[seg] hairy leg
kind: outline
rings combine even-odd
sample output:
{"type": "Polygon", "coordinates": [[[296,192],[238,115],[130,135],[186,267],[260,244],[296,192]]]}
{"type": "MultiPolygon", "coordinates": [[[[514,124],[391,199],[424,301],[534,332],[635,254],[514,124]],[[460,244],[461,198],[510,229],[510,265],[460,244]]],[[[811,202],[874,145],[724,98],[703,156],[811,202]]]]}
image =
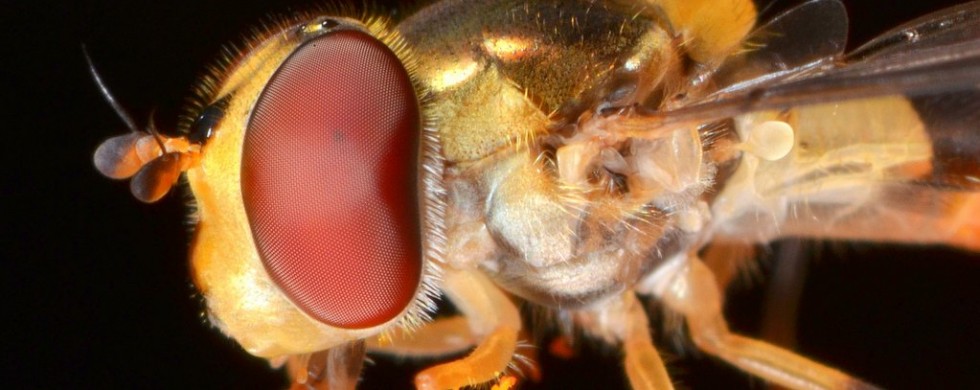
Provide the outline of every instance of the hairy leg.
{"type": "Polygon", "coordinates": [[[481,339],[475,350],[462,359],[434,366],[424,370],[416,375],[415,384],[418,389],[453,389],[485,382],[495,379],[504,372],[514,355],[517,345],[517,337],[521,327],[518,310],[505,294],[483,276],[475,272],[448,270],[443,279],[443,290],[467,320],[471,331],[477,337],[481,339]]]}
{"type": "Polygon", "coordinates": [[[400,356],[421,357],[438,357],[462,352],[475,346],[478,341],[471,329],[468,320],[462,316],[451,316],[453,317],[438,318],[418,329],[410,332],[400,330],[396,330],[389,334],[367,340],[368,351],[374,353],[380,353],[400,356]]]}
{"type": "Polygon", "coordinates": [[[631,290],[619,296],[596,307],[596,309],[584,311],[576,314],[576,320],[586,331],[611,343],[622,343],[625,370],[631,386],[635,390],[659,390],[674,389],[663,362],[653,344],[648,319],[643,307],[631,290]]]}
{"type": "Polygon", "coordinates": [[[823,365],[786,350],[764,342],[731,333],[722,314],[722,295],[710,270],[699,259],[692,257],[684,261],[673,264],[673,273],[662,275],[654,291],[670,309],[680,312],[685,318],[693,340],[700,349],[752,374],[782,386],[794,389],[874,389],[874,387],[835,369],[823,365]]]}

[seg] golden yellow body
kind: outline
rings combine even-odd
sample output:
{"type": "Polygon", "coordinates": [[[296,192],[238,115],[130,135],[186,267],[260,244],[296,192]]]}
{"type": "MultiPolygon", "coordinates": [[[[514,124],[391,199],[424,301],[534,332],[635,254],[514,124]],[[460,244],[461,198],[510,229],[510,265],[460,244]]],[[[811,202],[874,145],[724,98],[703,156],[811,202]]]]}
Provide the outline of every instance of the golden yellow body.
{"type": "MultiPolygon", "coordinates": [[[[252,237],[241,191],[242,146],[254,105],[277,68],[327,19],[312,17],[272,28],[233,64],[205,99],[224,104],[224,116],[200,150],[180,151],[195,158],[185,171],[198,208],[192,257],[196,284],[207,299],[211,320],[252,354],[278,362],[290,360],[297,383],[352,383],[349,378],[315,377],[311,356],[341,350],[335,362],[342,365],[363,339],[374,352],[430,357],[474,348],[465,358],[429,368],[415,378],[419,388],[454,388],[491,381],[503,375],[514,357],[523,324],[513,298],[567,312],[565,319],[588,334],[622,348],[627,376],[634,389],[671,388],[671,382],[650,338],[646,314],[636,295],[649,296],[683,317],[697,347],[752,374],[790,388],[868,388],[857,379],[774,346],[730,333],[721,312],[723,287],[698,255],[713,243],[746,246],[786,236],[945,244],[976,250],[980,247],[980,197],[976,187],[931,185],[945,151],[934,150],[930,129],[907,98],[880,90],[861,98],[803,105],[769,103],[765,94],[742,93],[758,87],[752,71],[744,56],[767,49],[752,32],[757,13],[750,0],[542,1],[499,0],[471,2],[442,0],[391,26],[377,19],[342,19],[378,38],[398,54],[415,79],[424,111],[422,161],[424,276],[417,300],[396,319],[367,329],[338,329],[313,320],[281,293],[266,271],[252,237]],[[438,288],[459,310],[460,316],[426,322],[427,294],[438,288]],[[709,105],[732,97],[746,107],[733,115],[709,105]],[[704,106],[704,117],[671,115],[704,106]]],[[[842,54],[830,52],[788,72],[803,78],[838,65],[842,54]]],[[[980,166],[954,172],[961,181],[977,183],[980,166]]],[[[809,5],[834,10],[837,2],[825,1],[809,5]]]]}

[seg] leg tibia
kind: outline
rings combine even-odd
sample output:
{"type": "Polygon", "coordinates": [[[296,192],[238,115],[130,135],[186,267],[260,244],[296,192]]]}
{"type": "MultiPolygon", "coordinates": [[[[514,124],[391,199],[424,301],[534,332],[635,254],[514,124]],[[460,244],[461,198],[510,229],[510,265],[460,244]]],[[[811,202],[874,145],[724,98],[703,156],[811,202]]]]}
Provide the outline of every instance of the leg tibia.
{"type": "Polygon", "coordinates": [[[416,375],[415,384],[418,389],[453,389],[469,385],[475,385],[495,379],[504,371],[511,360],[516,349],[517,337],[517,331],[511,328],[501,327],[492,333],[470,354],[462,359],[428,368],[416,375]]]}
{"type": "Polygon", "coordinates": [[[693,340],[699,348],[745,371],[782,386],[794,389],[872,389],[876,388],[837,370],[807,359],[789,351],[764,342],[736,335],[729,332],[727,324],[721,313],[722,296],[710,270],[697,258],[691,258],[672,275],[667,277],[658,293],[668,307],[684,315],[693,340]]]}
{"type": "Polygon", "coordinates": [[[471,330],[466,318],[458,316],[439,318],[410,333],[398,329],[385,338],[377,338],[368,340],[367,344],[369,352],[374,352],[401,356],[420,357],[438,357],[462,352],[475,346],[477,342],[477,338],[471,330]]]}
{"type": "Polygon", "coordinates": [[[453,389],[494,380],[506,370],[517,348],[517,338],[521,324],[517,309],[505,294],[483,276],[475,272],[451,270],[444,275],[443,290],[467,320],[471,333],[481,339],[475,350],[464,358],[429,368],[416,375],[415,383],[418,389],[453,389]]]}

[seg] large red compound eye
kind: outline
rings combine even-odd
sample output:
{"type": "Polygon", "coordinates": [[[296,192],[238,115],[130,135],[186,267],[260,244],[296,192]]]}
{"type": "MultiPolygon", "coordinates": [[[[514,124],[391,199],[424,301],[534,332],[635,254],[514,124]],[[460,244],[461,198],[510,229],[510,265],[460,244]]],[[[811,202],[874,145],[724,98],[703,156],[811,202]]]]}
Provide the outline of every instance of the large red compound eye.
{"type": "Polygon", "coordinates": [[[325,34],[302,45],[282,64],[264,90],[255,107],[244,140],[242,163],[242,194],[253,237],[265,267],[278,286],[299,307],[319,322],[340,328],[357,329],[383,324],[397,316],[411,303],[418,288],[422,270],[417,176],[420,127],[419,103],[406,69],[392,51],[374,38],[362,32],[348,30],[325,34]]]}

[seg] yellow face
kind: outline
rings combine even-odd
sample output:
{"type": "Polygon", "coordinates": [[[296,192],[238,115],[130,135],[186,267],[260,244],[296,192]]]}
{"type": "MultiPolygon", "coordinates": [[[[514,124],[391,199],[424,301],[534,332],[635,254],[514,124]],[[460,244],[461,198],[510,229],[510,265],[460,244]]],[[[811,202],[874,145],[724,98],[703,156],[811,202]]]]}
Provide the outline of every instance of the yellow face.
{"type": "Polygon", "coordinates": [[[397,36],[387,31],[382,21],[328,17],[287,25],[260,41],[232,67],[212,98],[224,112],[201,152],[200,163],[186,171],[197,205],[198,222],[192,253],[196,284],[207,298],[212,319],[251,353],[269,358],[328,349],[336,345],[376,335],[395,325],[411,328],[424,318],[421,307],[430,304],[432,267],[423,256],[420,217],[427,205],[415,183],[417,168],[432,159],[419,140],[422,134],[421,90],[407,73],[411,63],[397,36]]]}
{"type": "MultiPolygon", "coordinates": [[[[185,172],[195,201],[197,222],[191,254],[195,283],[207,300],[209,318],[250,353],[277,361],[364,340],[387,339],[425,325],[433,311],[441,271],[477,273],[517,299],[576,313],[590,313],[623,293],[666,297],[657,273],[675,258],[721,253],[715,247],[745,247],[787,237],[944,244],[980,250],[980,166],[975,159],[976,135],[962,136],[968,151],[935,142],[951,136],[933,123],[976,129],[967,119],[940,121],[901,94],[923,99],[971,89],[972,73],[950,81],[896,53],[904,47],[885,40],[844,57],[845,19],[839,2],[807,2],[759,27],[751,0],[697,1],[683,0],[534,2],[497,0],[470,4],[440,1],[392,25],[379,18],[308,15],[270,28],[250,43],[204,94],[207,102],[189,137],[166,139],[157,135],[126,135],[106,142],[96,154],[96,166],[110,177],[133,177],[133,193],[144,202],[162,197],[180,172],[185,172]],[[799,35],[809,20],[827,20],[816,37],[799,35]],[[854,78],[842,64],[849,60],[869,71],[854,78]]],[[[707,261],[721,281],[734,252],[707,261]]],[[[918,51],[942,46],[941,42],[907,45],[918,51]]],[[[575,316],[578,326],[599,326],[575,316]]]]}

